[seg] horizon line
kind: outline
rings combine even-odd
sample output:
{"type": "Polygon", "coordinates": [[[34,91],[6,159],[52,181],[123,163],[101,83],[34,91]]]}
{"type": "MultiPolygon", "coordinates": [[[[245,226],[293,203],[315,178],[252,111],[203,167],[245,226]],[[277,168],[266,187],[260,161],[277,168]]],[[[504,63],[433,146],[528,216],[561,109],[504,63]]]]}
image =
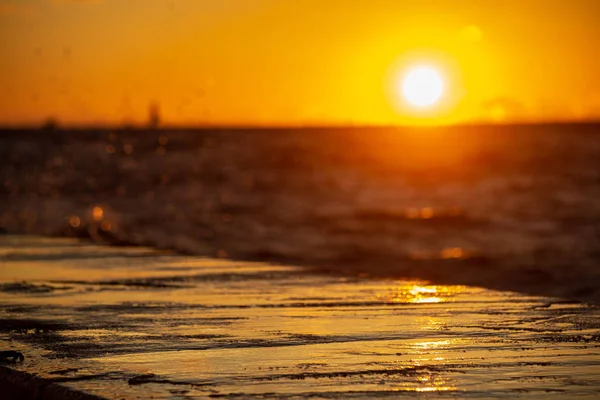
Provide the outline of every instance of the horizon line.
{"type": "Polygon", "coordinates": [[[25,130],[32,131],[36,130],[43,131],[68,131],[91,130],[164,130],[172,129],[177,130],[193,129],[202,130],[208,130],[213,129],[217,130],[228,129],[250,130],[257,129],[273,130],[282,129],[410,129],[434,129],[462,127],[494,126],[499,127],[524,126],[586,125],[600,125],[600,118],[596,119],[576,120],[511,121],[502,122],[486,121],[467,121],[444,124],[387,124],[349,123],[345,124],[333,123],[329,124],[325,123],[319,124],[315,123],[299,124],[218,124],[183,124],[167,123],[154,126],[142,123],[138,124],[120,123],[122,124],[100,123],[78,124],[60,124],[50,125],[46,122],[39,124],[0,124],[0,131],[25,130]]]}

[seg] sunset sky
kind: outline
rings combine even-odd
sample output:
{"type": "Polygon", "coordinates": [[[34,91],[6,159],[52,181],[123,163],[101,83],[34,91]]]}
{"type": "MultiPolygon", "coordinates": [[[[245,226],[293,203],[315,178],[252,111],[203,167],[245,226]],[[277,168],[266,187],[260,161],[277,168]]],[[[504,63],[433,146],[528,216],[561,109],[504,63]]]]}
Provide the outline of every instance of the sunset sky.
{"type": "Polygon", "coordinates": [[[165,122],[176,124],[377,124],[448,123],[468,121],[526,121],[600,119],[600,0],[523,0],[481,1],[453,0],[95,0],[0,0],[0,124],[35,124],[51,116],[67,124],[145,122],[150,102],[158,103],[165,122]],[[398,80],[406,69],[416,65],[430,65],[441,72],[446,88],[443,98],[428,110],[416,110],[401,99],[398,80]]]}

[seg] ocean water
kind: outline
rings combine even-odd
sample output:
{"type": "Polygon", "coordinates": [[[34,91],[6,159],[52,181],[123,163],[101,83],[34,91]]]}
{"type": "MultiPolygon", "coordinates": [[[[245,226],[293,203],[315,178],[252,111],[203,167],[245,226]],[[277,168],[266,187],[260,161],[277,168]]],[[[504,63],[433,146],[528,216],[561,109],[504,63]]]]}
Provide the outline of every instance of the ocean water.
{"type": "Polygon", "coordinates": [[[459,284],[600,302],[600,124],[561,125],[481,126],[440,128],[180,129],[138,130],[0,131],[0,225],[7,232],[77,237],[114,245],[142,245],[184,253],[239,260],[256,260],[288,264],[352,275],[426,279],[441,284],[459,284]]]}

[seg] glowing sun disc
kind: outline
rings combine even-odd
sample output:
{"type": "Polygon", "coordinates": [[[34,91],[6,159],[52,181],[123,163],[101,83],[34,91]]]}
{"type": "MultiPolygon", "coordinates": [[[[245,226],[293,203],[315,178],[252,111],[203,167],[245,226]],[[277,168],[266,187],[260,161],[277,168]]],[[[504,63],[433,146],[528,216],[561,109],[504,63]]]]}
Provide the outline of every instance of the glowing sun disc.
{"type": "Polygon", "coordinates": [[[424,66],[412,69],[403,77],[401,90],[405,100],[413,106],[420,108],[425,108],[434,105],[442,96],[444,92],[444,82],[439,72],[433,68],[424,66]]]}

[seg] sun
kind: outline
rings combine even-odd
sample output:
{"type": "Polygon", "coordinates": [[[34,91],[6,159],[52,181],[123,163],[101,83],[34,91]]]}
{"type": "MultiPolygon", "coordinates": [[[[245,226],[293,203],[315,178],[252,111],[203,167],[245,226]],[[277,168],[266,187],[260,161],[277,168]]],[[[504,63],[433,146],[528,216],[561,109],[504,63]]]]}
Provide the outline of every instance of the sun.
{"type": "Polygon", "coordinates": [[[440,73],[435,68],[427,66],[418,66],[410,69],[403,77],[401,83],[401,91],[404,98],[409,104],[417,108],[428,108],[434,105],[440,100],[444,93],[444,82],[440,73]]]}

